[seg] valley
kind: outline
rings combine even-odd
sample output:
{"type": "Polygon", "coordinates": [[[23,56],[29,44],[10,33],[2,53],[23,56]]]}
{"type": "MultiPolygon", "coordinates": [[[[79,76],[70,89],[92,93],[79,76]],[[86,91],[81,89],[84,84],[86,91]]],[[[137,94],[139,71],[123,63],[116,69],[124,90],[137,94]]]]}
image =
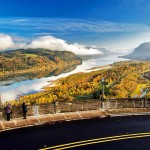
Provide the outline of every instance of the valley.
{"type": "MultiPolygon", "coordinates": [[[[150,67],[150,62],[148,61],[123,61],[121,62],[112,63],[111,68],[107,68],[102,70],[98,70],[90,72],[82,72],[78,73],[62,78],[59,79],[54,82],[53,86],[46,86],[42,92],[34,93],[36,94],[31,94],[20,97],[20,101],[13,101],[14,105],[19,105],[20,102],[25,101],[32,104],[37,104],[52,103],[55,101],[73,101],[93,99],[93,94],[96,93],[97,97],[94,98],[99,99],[100,97],[99,91],[102,89],[101,80],[103,77],[108,84],[108,85],[105,86],[105,98],[109,99],[110,98],[117,98],[140,97],[142,94],[141,88],[144,92],[145,88],[149,88],[149,82],[146,78],[142,78],[142,75],[144,71],[149,69],[150,67]]],[[[150,93],[148,92],[144,97],[146,97],[150,93]]]]}

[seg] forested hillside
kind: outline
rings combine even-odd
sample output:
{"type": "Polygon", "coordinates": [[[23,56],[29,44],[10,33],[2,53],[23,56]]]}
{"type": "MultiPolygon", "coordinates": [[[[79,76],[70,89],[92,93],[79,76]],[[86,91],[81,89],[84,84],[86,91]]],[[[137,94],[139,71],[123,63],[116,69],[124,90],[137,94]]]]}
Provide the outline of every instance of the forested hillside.
{"type": "MultiPolygon", "coordinates": [[[[128,61],[130,62],[121,62],[115,63],[113,64],[111,69],[107,69],[103,70],[95,71],[88,73],[79,73],[71,75],[65,78],[59,79],[59,80],[55,82],[57,86],[53,87],[47,87],[46,86],[45,91],[38,93],[24,96],[19,100],[21,101],[23,100],[30,103],[35,103],[39,104],[46,103],[50,103],[56,101],[69,101],[85,99],[93,99],[93,95],[95,92],[99,92],[101,89],[101,78],[104,77],[106,82],[108,82],[108,84],[105,88],[105,98],[126,98],[130,96],[133,97],[136,95],[141,94],[140,91],[141,88],[145,88],[149,84],[149,80],[144,79],[142,76],[143,72],[148,71],[149,71],[150,67],[150,62],[128,61]]],[[[19,104],[21,102],[14,101],[15,104],[19,104]]]]}
{"type": "Polygon", "coordinates": [[[5,52],[1,52],[0,55],[0,76],[2,81],[2,79],[4,80],[8,77],[13,76],[29,74],[31,75],[36,74],[34,75],[41,73],[41,74],[45,74],[45,72],[49,73],[59,68],[59,70],[62,70],[68,66],[70,66],[77,65],[82,63],[81,59],[71,52],[65,51],[52,51],[45,49],[18,49],[20,50],[16,50],[5,52]]]}

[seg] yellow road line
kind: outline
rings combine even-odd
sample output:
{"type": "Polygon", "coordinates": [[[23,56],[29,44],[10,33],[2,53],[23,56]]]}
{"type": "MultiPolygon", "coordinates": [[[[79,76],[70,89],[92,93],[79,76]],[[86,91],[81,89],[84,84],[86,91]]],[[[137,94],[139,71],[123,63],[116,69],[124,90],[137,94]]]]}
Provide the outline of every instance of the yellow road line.
{"type": "Polygon", "coordinates": [[[142,135],[140,136],[134,136],[130,137],[116,138],[112,139],[104,140],[101,141],[101,140],[93,142],[86,143],[75,145],[69,146],[67,147],[57,148],[54,150],[62,150],[71,148],[83,146],[88,145],[100,143],[107,142],[115,141],[129,139],[139,138],[146,137],[150,137],[150,135],[142,135]]]}
{"type": "Polygon", "coordinates": [[[150,136],[150,132],[145,132],[147,133],[142,133],[128,134],[115,136],[100,138],[87,140],[75,142],[64,144],[50,147],[39,149],[41,150],[45,150],[54,149],[58,148],[58,149],[62,147],[68,148],[66,146],[70,147],[70,146],[74,145],[72,146],[78,145],[85,144],[83,143],[87,144],[89,142],[101,142],[105,140],[113,140],[111,141],[116,140],[120,138],[129,138],[130,137],[131,138],[135,136],[142,136],[142,137],[146,136],[150,136]]]}

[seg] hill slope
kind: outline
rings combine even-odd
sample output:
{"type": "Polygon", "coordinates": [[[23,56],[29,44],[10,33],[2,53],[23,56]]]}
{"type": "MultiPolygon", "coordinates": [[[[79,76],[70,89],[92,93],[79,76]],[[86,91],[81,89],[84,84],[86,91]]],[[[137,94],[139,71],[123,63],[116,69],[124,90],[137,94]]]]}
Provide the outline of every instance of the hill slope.
{"type": "Polygon", "coordinates": [[[135,60],[150,60],[150,42],[147,42],[142,44],[141,45],[136,48],[135,48],[134,52],[131,53],[125,56],[122,57],[135,60]]]}
{"type": "Polygon", "coordinates": [[[65,51],[52,51],[45,49],[18,49],[20,50],[15,50],[11,51],[3,52],[0,53],[0,75],[1,77],[19,74],[35,74],[38,72],[42,72],[46,71],[51,72],[59,68],[63,69],[62,70],[68,66],[77,65],[82,63],[81,59],[71,52],[65,51]]]}

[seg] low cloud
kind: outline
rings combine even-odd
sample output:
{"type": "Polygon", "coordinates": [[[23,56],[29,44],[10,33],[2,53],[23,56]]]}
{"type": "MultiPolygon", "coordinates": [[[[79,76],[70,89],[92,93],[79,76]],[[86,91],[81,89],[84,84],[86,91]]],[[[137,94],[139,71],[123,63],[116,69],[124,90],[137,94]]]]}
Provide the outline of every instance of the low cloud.
{"type": "Polygon", "coordinates": [[[44,37],[40,37],[32,41],[27,47],[30,48],[44,48],[52,50],[65,50],[68,44],[63,40],[62,39],[58,39],[52,36],[42,36],[44,37]]]}
{"type": "Polygon", "coordinates": [[[3,34],[0,34],[0,50],[16,49],[21,48],[43,48],[52,50],[65,51],[70,51],[78,55],[93,55],[102,54],[102,52],[94,48],[86,48],[86,46],[84,45],[76,44],[78,43],[73,44],[69,44],[64,40],[56,38],[52,36],[44,36],[37,38],[33,40],[29,43],[17,41],[15,37],[14,40],[11,36],[3,34]]]}
{"type": "Polygon", "coordinates": [[[15,44],[13,40],[10,36],[4,34],[0,34],[0,50],[5,50],[13,48],[15,45],[15,44]]]}
{"type": "Polygon", "coordinates": [[[101,54],[103,53],[99,51],[99,50],[91,48],[87,48],[83,45],[77,44],[78,43],[72,44],[67,44],[66,41],[65,41],[61,39],[56,38],[52,36],[45,36],[41,37],[32,41],[27,47],[30,48],[46,48],[52,50],[57,50],[61,51],[63,50],[70,51],[76,54],[81,55],[101,54]]]}

